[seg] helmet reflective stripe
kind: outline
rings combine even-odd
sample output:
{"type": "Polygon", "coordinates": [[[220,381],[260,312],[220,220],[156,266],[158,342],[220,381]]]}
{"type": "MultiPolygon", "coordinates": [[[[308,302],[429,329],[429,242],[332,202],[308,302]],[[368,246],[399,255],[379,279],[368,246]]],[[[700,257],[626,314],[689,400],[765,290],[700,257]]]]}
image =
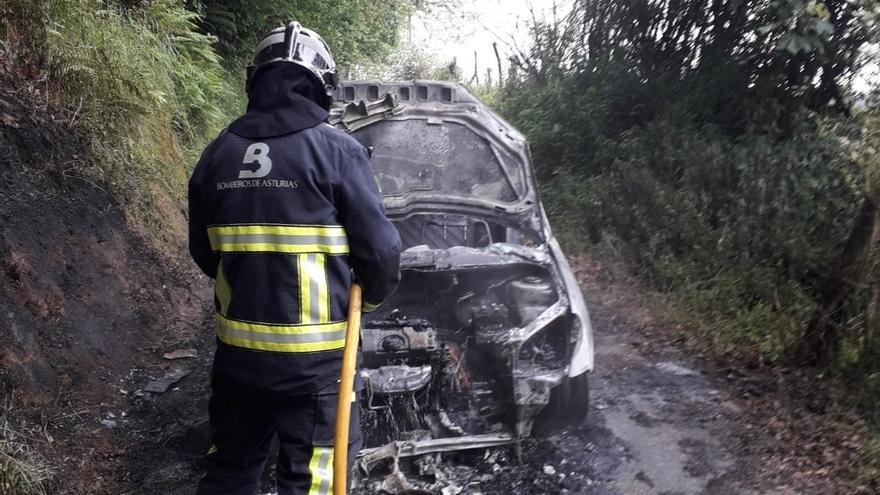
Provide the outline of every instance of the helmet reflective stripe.
{"type": "Polygon", "coordinates": [[[257,55],[270,44],[282,43],[284,40],[284,33],[276,30],[271,34],[262,40],[257,46],[255,52],[257,55]]]}
{"type": "Polygon", "coordinates": [[[297,45],[299,34],[303,27],[298,23],[291,23],[286,27],[285,34],[285,41],[288,48],[287,59],[296,60],[294,52],[297,45]]]}
{"type": "Polygon", "coordinates": [[[247,77],[248,91],[253,76],[258,68],[266,64],[283,62],[296,64],[306,69],[317,78],[318,83],[323,86],[328,97],[332,95],[337,86],[336,66],[328,47],[322,38],[316,32],[302,27],[299,23],[294,21],[283,27],[276,28],[262,40],[258,43],[252,63],[247,67],[247,77]]]}

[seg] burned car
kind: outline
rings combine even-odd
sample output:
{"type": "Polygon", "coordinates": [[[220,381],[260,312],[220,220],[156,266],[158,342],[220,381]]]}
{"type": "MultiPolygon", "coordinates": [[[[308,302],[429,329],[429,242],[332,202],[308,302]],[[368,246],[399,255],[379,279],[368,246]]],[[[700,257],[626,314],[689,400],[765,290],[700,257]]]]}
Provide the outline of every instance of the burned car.
{"type": "Polygon", "coordinates": [[[362,417],[366,456],[381,446],[396,444],[400,456],[509,444],[529,435],[538,419],[577,421],[587,412],[587,372],[593,368],[593,343],[589,315],[575,277],[550,229],[538,196],[529,150],[524,137],[459,85],[434,81],[396,82],[345,82],[338,90],[329,123],[347,132],[369,149],[389,218],[394,222],[402,238],[401,283],[396,293],[377,310],[364,316],[362,328],[363,376],[362,417]]]}

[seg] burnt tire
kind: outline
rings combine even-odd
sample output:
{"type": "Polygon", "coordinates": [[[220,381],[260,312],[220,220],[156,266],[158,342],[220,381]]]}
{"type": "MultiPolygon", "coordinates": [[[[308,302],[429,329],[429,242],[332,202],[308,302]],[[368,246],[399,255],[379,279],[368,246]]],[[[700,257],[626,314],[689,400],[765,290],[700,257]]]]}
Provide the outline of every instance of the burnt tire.
{"type": "Polygon", "coordinates": [[[541,412],[536,420],[535,431],[540,434],[548,434],[571,428],[576,428],[584,425],[587,419],[589,410],[589,373],[585,372],[577,376],[568,378],[560,385],[552,389],[549,403],[541,412]]]}

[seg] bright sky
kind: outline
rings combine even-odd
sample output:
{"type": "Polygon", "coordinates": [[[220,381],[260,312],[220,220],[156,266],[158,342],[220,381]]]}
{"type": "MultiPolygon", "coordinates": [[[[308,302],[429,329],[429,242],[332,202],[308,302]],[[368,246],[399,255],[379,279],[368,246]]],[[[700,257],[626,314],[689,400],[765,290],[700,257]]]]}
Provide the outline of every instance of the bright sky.
{"type": "MultiPolygon", "coordinates": [[[[408,39],[417,46],[436,57],[436,61],[445,65],[455,58],[465,81],[469,80],[474,72],[474,52],[477,53],[478,74],[481,82],[485,82],[486,69],[491,67],[493,80],[497,81],[497,64],[492,47],[492,42],[498,42],[503,68],[506,73],[508,55],[517,46],[525,52],[529,45],[528,25],[533,13],[538,20],[552,18],[554,4],[559,16],[566,15],[574,0],[460,0],[459,5],[453,10],[437,7],[434,12],[413,16],[410,33],[404,35],[404,43],[408,39]]],[[[880,64],[872,61],[866,65],[853,81],[853,89],[861,93],[869,91],[880,78],[880,64]]],[[[865,55],[875,60],[880,59],[880,47],[872,46],[865,49],[865,55]]]]}
{"type": "Polygon", "coordinates": [[[862,93],[866,93],[876,86],[878,81],[880,81],[880,53],[880,45],[872,44],[864,49],[863,57],[869,61],[864,66],[853,82],[853,89],[857,92],[862,93]]]}
{"type": "Polygon", "coordinates": [[[437,7],[433,13],[414,15],[409,36],[404,35],[404,43],[409,37],[413,43],[435,56],[439,62],[446,64],[455,58],[466,81],[474,74],[474,51],[477,55],[478,73],[482,82],[485,77],[487,68],[492,68],[492,80],[497,80],[497,64],[492,46],[492,42],[497,42],[505,72],[507,68],[507,54],[513,51],[513,46],[518,46],[524,50],[528,47],[529,41],[528,23],[531,19],[533,10],[536,18],[551,18],[555,3],[560,16],[568,12],[572,0],[473,0],[461,0],[459,6],[452,10],[437,7]]]}

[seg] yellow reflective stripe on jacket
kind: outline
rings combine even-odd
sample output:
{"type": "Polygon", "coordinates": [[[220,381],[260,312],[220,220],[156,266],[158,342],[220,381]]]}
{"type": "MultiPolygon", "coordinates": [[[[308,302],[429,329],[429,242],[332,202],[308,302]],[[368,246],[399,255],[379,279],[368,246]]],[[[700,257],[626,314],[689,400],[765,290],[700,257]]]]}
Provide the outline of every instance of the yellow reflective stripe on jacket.
{"type": "Polygon", "coordinates": [[[225,275],[221,261],[218,267],[215,285],[215,294],[218,300],[220,307],[220,313],[225,315],[228,314],[228,310],[231,299],[231,289],[225,275]]]}
{"type": "Polygon", "coordinates": [[[319,447],[315,446],[313,450],[313,454],[309,463],[309,471],[311,475],[311,484],[307,495],[331,495],[333,488],[333,447],[319,447]]]}
{"type": "Polygon", "coordinates": [[[208,234],[212,249],[216,252],[247,252],[308,253],[344,254],[350,252],[345,231],[341,226],[298,226],[276,225],[228,225],[208,227],[208,234]]]}
{"type": "Polygon", "coordinates": [[[315,324],[297,325],[272,325],[234,320],[227,318],[220,314],[215,314],[218,326],[218,336],[221,341],[230,345],[252,349],[281,352],[313,352],[343,349],[345,343],[346,321],[315,324]]]}
{"type": "Polygon", "coordinates": [[[297,258],[299,281],[300,305],[300,323],[326,323],[330,321],[329,298],[326,265],[326,257],[323,253],[299,254],[297,258]]]}

